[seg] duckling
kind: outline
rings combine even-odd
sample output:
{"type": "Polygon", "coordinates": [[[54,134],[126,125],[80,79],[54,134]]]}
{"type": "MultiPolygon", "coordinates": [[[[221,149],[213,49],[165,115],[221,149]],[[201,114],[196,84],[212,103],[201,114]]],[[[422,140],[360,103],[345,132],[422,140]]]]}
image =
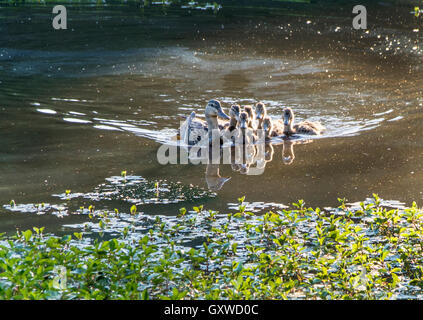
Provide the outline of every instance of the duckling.
{"type": "Polygon", "coordinates": [[[283,126],[281,126],[279,121],[274,121],[269,117],[264,117],[262,125],[262,129],[264,132],[265,141],[268,142],[274,137],[280,136],[283,135],[283,126]]]}
{"type": "Polygon", "coordinates": [[[251,120],[247,112],[243,111],[245,112],[241,112],[239,117],[240,119],[237,142],[244,144],[251,144],[255,142],[256,141],[256,137],[254,133],[254,129],[251,128],[251,120]]]}
{"type": "Polygon", "coordinates": [[[288,136],[298,133],[298,134],[319,135],[325,130],[325,127],[318,122],[304,121],[294,125],[294,111],[288,107],[283,110],[283,133],[288,136]]]}
{"type": "Polygon", "coordinates": [[[257,129],[262,129],[263,121],[264,117],[265,119],[267,115],[267,110],[264,104],[265,103],[259,102],[256,105],[255,109],[257,124],[257,129]]]}
{"type": "Polygon", "coordinates": [[[220,102],[218,100],[212,99],[208,103],[205,109],[205,114],[206,122],[200,119],[194,117],[197,115],[193,111],[191,114],[181,126],[179,130],[180,132],[180,137],[183,142],[188,145],[192,145],[196,144],[204,138],[207,133],[209,137],[209,142],[211,141],[212,135],[213,130],[218,130],[222,128],[219,125],[217,118],[220,117],[226,120],[230,120],[230,117],[223,112],[220,102]]]}
{"type": "Polygon", "coordinates": [[[249,105],[245,105],[247,106],[244,106],[244,113],[245,111],[248,115],[249,119],[248,127],[249,127],[254,130],[258,129],[257,128],[256,121],[256,116],[253,107],[249,105]]]}
{"type": "Polygon", "coordinates": [[[240,117],[240,124],[237,137],[236,138],[236,163],[251,164],[256,154],[256,149],[254,143],[256,140],[253,129],[251,129],[248,125],[250,119],[246,112],[241,112],[240,117]]]}
{"type": "Polygon", "coordinates": [[[265,117],[262,121],[262,128],[264,131],[265,141],[271,140],[270,139],[274,136],[276,136],[276,134],[273,130],[273,125],[272,121],[269,117],[265,117]]]}
{"type": "Polygon", "coordinates": [[[240,106],[236,104],[234,105],[232,105],[229,112],[230,120],[224,124],[224,128],[232,132],[234,130],[235,130],[239,121],[240,111],[240,106]]]}
{"type": "Polygon", "coordinates": [[[229,112],[230,117],[230,121],[224,124],[224,128],[223,137],[228,140],[232,140],[232,142],[234,142],[236,133],[236,129],[239,122],[240,110],[240,106],[238,105],[232,105],[229,112]]]}

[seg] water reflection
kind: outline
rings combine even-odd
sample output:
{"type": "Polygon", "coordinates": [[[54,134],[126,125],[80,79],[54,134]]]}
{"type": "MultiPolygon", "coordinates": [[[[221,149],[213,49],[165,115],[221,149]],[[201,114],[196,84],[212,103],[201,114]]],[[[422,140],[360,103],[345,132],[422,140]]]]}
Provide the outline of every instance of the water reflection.
{"type": "Polygon", "coordinates": [[[314,141],[309,139],[307,140],[298,140],[285,139],[283,140],[282,157],[282,162],[286,165],[288,165],[292,164],[295,158],[294,147],[294,145],[299,144],[307,144],[312,142],[314,141]]]}
{"type": "Polygon", "coordinates": [[[214,192],[220,190],[227,181],[231,179],[230,177],[221,177],[219,171],[219,164],[213,164],[209,163],[206,168],[205,177],[207,184],[209,190],[214,192]]]}
{"type": "Polygon", "coordinates": [[[279,141],[268,141],[257,143],[241,144],[237,144],[223,148],[218,156],[214,153],[210,151],[208,156],[205,173],[206,182],[209,190],[215,192],[221,190],[226,182],[232,178],[220,176],[220,165],[229,164],[231,169],[234,173],[245,175],[260,175],[264,173],[267,164],[274,160],[275,149],[273,145],[278,146],[282,146],[281,158],[277,157],[277,161],[281,160],[282,164],[289,165],[293,163],[295,158],[294,145],[303,144],[308,144],[314,141],[310,139],[282,137],[279,141]]]}

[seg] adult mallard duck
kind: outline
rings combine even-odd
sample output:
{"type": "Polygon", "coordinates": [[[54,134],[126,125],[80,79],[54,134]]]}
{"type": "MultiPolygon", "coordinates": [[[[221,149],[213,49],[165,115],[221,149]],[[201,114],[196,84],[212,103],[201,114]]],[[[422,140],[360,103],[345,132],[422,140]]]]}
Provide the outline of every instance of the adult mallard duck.
{"type": "Polygon", "coordinates": [[[283,124],[283,135],[288,136],[295,134],[320,135],[326,128],[318,122],[304,121],[294,125],[294,119],[295,119],[293,110],[288,107],[283,109],[283,113],[282,124],[280,119],[278,122],[278,128],[283,124]]]}
{"type": "Polygon", "coordinates": [[[223,129],[223,125],[219,125],[218,121],[218,117],[222,118],[226,120],[230,120],[230,117],[223,112],[220,102],[218,100],[212,99],[208,103],[205,109],[205,121],[202,120],[195,117],[196,115],[194,111],[190,115],[181,126],[179,130],[180,134],[180,139],[187,145],[194,145],[208,136],[210,143],[212,139],[212,134],[213,130],[219,130],[223,129]]]}

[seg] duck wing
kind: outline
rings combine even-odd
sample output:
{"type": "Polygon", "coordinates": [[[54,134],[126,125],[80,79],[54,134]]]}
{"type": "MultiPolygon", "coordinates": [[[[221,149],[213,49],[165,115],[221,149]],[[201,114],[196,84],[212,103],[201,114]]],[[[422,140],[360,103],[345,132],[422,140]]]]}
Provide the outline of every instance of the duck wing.
{"type": "Polygon", "coordinates": [[[207,131],[207,127],[204,121],[200,119],[196,118],[196,113],[193,111],[186,119],[182,124],[179,129],[180,135],[180,139],[183,143],[187,145],[191,145],[196,144],[207,131]]]}
{"type": "Polygon", "coordinates": [[[189,138],[191,125],[192,121],[195,117],[195,112],[193,111],[186,119],[181,125],[179,129],[179,134],[180,140],[184,142],[184,144],[188,145],[189,138]]]}
{"type": "MultiPolygon", "coordinates": [[[[208,126],[207,121],[201,119],[197,117],[195,112],[193,111],[186,119],[182,124],[179,129],[179,134],[180,140],[184,142],[184,144],[189,145],[194,145],[196,144],[205,137],[208,131],[208,126]]],[[[224,131],[228,127],[229,121],[221,120],[219,118],[218,126],[220,131],[224,131]]]]}

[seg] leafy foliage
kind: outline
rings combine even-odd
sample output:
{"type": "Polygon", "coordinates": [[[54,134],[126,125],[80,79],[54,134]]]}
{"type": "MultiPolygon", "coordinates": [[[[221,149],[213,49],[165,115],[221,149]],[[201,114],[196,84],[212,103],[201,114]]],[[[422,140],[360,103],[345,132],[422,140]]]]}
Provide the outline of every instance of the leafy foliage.
{"type": "MultiPolygon", "coordinates": [[[[423,211],[415,205],[404,210],[386,208],[375,194],[374,199],[355,208],[348,207],[342,198],[340,207],[327,212],[306,207],[304,200],[294,204],[294,209],[267,213],[259,217],[245,211],[244,198],[239,198],[239,212],[227,214],[204,210],[201,205],[192,211],[181,209],[178,216],[171,219],[156,217],[144,233],[132,232],[130,226],[123,229],[120,237],[106,240],[94,240],[83,236],[83,231],[61,237],[43,234],[44,228],[23,231],[12,237],[3,237],[0,243],[0,298],[5,299],[299,299],[379,299],[420,297],[423,285],[423,232],[422,223],[423,211]],[[185,239],[192,238],[197,235],[196,243],[187,243],[185,239]],[[59,274],[57,266],[62,268],[64,274],[59,274]]],[[[105,214],[100,221],[103,229],[108,229],[110,217],[105,214]]]]}

